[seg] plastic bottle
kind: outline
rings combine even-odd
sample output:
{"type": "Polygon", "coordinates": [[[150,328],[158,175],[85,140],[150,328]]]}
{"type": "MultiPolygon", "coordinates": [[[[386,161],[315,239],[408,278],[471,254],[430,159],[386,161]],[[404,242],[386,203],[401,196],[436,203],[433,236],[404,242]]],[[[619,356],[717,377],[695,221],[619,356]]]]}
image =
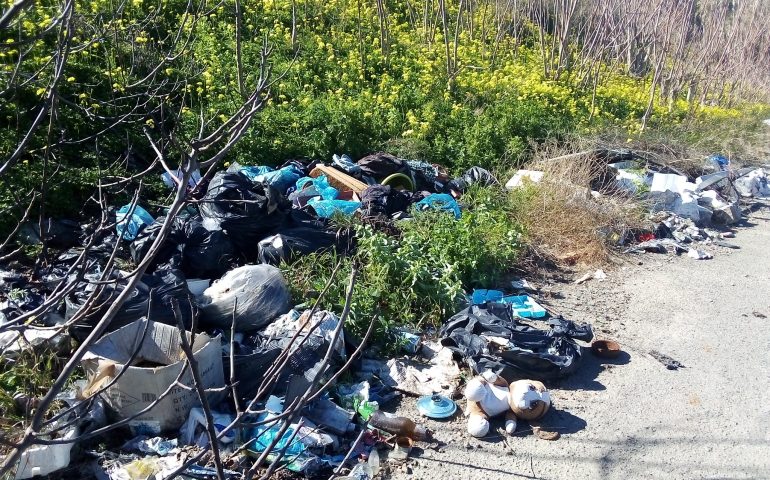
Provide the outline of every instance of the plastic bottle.
{"type": "Polygon", "coordinates": [[[380,411],[374,411],[369,419],[369,425],[375,428],[382,430],[401,436],[406,436],[414,440],[421,441],[429,440],[432,436],[432,432],[423,426],[417,424],[409,418],[404,417],[400,417],[380,411]]]}

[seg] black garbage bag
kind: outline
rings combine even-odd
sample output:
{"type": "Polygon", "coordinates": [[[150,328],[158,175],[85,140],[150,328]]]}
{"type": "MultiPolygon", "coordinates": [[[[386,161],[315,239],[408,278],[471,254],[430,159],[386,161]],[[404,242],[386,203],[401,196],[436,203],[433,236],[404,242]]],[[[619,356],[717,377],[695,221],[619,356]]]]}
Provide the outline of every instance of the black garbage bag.
{"type": "Polygon", "coordinates": [[[478,184],[485,186],[495,185],[499,184],[498,180],[489,171],[477,166],[474,166],[469,169],[460,176],[447,183],[448,189],[459,193],[464,193],[471,185],[478,184]]]}
{"type": "Polygon", "coordinates": [[[210,231],[203,227],[201,216],[195,216],[186,220],[180,230],[175,232],[174,239],[181,244],[182,261],[181,267],[186,277],[208,279],[219,278],[237,265],[237,254],[230,238],[224,231],[218,230],[210,231]]]}
{"type": "MultiPolygon", "coordinates": [[[[132,291],[104,333],[111,332],[145,316],[153,321],[173,325],[178,324],[171,308],[173,298],[177,300],[185,326],[189,328],[192,324],[192,317],[198,313],[182,273],[175,270],[160,270],[152,274],[145,274],[132,291]]],[[[65,299],[65,319],[69,320],[84,306],[91,293],[98,290],[96,299],[91,307],[76,321],[71,330],[73,337],[79,340],[84,339],[93,327],[102,317],[124,289],[128,282],[125,278],[116,279],[116,283],[101,284],[93,283],[96,278],[92,277],[92,282],[85,282],[65,299]]]]}
{"type": "Polygon", "coordinates": [[[268,237],[259,242],[258,248],[259,262],[276,266],[283,261],[291,261],[299,256],[334,249],[338,237],[335,233],[320,229],[300,227],[287,229],[279,234],[268,237]]]}
{"type": "Polygon", "coordinates": [[[489,303],[479,306],[472,306],[451,317],[440,330],[441,344],[449,348],[468,363],[477,375],[487,370],[492,370],[510,382],[522,378],[545,380],[563,377],[575,371],[581,358],[581,348],[573,339],[591,341],[593,334],[590,325],[578,325],[573,322],[559,318],[549,319],[550,330],[543,330],[518,322],[509,305],[498,303],[489,303]],[[498,348],[483,337],[501,337],[510,341],[506,348],[498,348]]]}
{"type": "MultiPolygon", "coordinates": [[[[242,400],[249,401],[255,396],[269,368],[282,352],[282,348],[274,346],[260,346],[265,341],[257,335],[240,345],[236,343],[233,355],[234,377],[237,383],[237,393],[242,400]]],[[[224,376],[227,382],[231,378],[230,363],[230,356],[223,353],[224,376]]]]}
{"type": "MultiPolygon", "coordinates": [[[[131,243],[130,248],[131,258],[136,265],[143,260],[152,245],[156,239],[161,229],[166,221],[166,217],[158,217],[153,224],[147,226],[140,232],[135,240],[131,243]]],[[[149,266],[147,272],[153,273],[157,267],[168,262],[174,254],[178,252],[179,247],[175,238],[170,233],[149,266]]]]}
{"type": "Polygon", "coordinates": [[[363,217],[390,216],[398,212],[406,211],[412,202],[412,195],[403,191],[394,189],[389,186],[379,185],[374,185],[366,188],[362,193],[361,210],[363,217]]]}
{"type": "Polygon", "coordinates": [[[222,229],[227,233],[238,252],[248,260],[254,259],[257,254],[255,246],[261,239],[278,232],[285,222],[290,205],[278,191],[267,185],[251,182],[244,174],[238,173],[219,172],[212,180],[199,208],[205,227],[210,230],[222,229]]]}
{"type": "Polygon", "coordinates": [[[43,234],[41,237],[41,226],[39,221],[28,221],[23,224],[19,231],[19,237],[23,242],[31,245],[42,243],[42,237],[45,237],[48,246],[56,248],[66,249],[79,244],[82,231],[79,223],[73,220],[47,218],[42,223],[43,234]]]}
{"type": "Polygon", "coordinates": [[[410,171],[408,166],[405,161],[385,152],[377,152],[364,157],[357,161],[357,165],[361,168],[362,175],[374,178],[380,181],[389,176],[396,173],[401,173],[410,176],[410,171]]]}

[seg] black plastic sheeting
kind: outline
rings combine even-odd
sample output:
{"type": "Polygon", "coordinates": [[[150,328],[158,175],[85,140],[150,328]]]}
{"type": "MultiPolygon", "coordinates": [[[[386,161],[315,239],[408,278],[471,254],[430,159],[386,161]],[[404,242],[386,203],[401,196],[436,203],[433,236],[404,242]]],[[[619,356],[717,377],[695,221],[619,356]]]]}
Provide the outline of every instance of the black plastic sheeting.
{"type": "Polygon", "coordinates": [[[521,323],[514,315],[510,306],[499,303],[487,303],[486,305],[469,307],[450,318],[440,330],[441,344],[447,347],[464,359],[477,375],[489,369],[500,375],[508,381],[524,378],[540,380],[547,380],[563,377],[575,371],[581,359],[581,348],[573,339],[589,341],[593,338],[593,333],[590,325],[579,325],[571,321],[558,318],[548,319],[551,330],[543,330],[521,323]],[[509,347],[499,350],[481,335],[505,338],[509,340],[509,347]]]}
{"type": "Polygon", "coordinates": [[[410,171],[405,161],[387,153],[382,152],[378,152],[366,156],[357,161],[357,165],[361,168],[362,175],[370,177],[380,181],[389,176],[396,173],[401,173],[410,176],[410,171]]]}

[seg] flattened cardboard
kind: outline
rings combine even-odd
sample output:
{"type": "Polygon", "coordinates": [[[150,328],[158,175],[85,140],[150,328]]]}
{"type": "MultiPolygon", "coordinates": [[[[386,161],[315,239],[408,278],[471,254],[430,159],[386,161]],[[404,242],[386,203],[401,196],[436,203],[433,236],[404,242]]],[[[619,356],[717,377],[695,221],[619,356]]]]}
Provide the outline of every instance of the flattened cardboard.
{"type": "MultiPolygon", "coordinates": [[[[160,397],[176,379],[185,364],[185,357],[181,347],[181,334],[178,328],[150,321],[143,341],[139,347],[146,320],[142,319],[119,329],[105,336],[93,345],[85,354],[82,361],[90,382],[104,385],[125,369],[123,375],[111,386],[101,394],[109,409],[120,419],[128,418],[146,408],[160,397]],[[137,346],[139,351],[131,365],[125,366],[137,346]],[[135,366],[148,363],[160,365],[155,367],[135,366]]],[[[149,410],[136,418],[131,424],[136,433],[157,434],[163,431],[175,431],[185,422],[192,407],[200,405],[196,391],[177,386],[172,388],[170,393],[149,410]]],[[[198,363],[204,388],[222,388],[224,384],[220,337],[212,338],[202,333],[195,336],[193,347],[194,356],[198,363]]],[[[193,387],[192,373],[188,368],[180,379],[180,384],[193,387]]],[[[221,394],[209,394],[209,401],[215,401],[221,394]]]]}

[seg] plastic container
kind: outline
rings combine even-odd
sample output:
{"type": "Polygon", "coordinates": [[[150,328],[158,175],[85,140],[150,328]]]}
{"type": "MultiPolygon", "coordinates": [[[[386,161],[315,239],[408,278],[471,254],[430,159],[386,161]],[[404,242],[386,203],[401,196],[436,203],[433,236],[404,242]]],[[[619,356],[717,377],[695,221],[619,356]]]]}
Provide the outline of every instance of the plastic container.
{"type": "Polygon", "coordinates": [[[526,295],[518,296],[504,296],[503,292],[496,290],[477,289],[472,292],[471,301],[472,305],[482,305],[488,302],[496,302],[511,305],[513,312],[520,317],[529,318],[541,318],[547,316],[547,311],[540,305],[530,297],[526,295]]]}
{"type": "Polygon", "coordinates": [[[455,402],[448,398],[438,394],[422,396],[417,402],[417,407],[420,414],[433,419],[440,419],[447,418],[453,415],[457,408],[455,402]]]}

